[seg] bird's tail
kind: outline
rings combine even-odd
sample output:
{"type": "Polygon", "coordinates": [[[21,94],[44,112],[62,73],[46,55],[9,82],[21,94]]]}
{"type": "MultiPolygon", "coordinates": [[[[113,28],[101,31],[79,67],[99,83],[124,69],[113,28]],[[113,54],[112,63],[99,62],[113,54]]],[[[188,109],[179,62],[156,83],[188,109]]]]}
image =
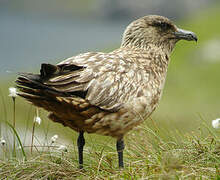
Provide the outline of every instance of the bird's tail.
{"type": "Polygon", "coordinates": [[[43,83],[45,80],[59,72],[59,68],[60,67],[49,64],[42,64],[41,67],[40,74],[23,73],[19,73],[19,75],[16,81],[17,86],[20,91],[19,91],[18,95],[26,99],[31,102],[35,105],[41,107],[45,106],[45,102],[54,101],[56,96],[62,96],[63,94],[54,90],[48,86],[43,83]]]}

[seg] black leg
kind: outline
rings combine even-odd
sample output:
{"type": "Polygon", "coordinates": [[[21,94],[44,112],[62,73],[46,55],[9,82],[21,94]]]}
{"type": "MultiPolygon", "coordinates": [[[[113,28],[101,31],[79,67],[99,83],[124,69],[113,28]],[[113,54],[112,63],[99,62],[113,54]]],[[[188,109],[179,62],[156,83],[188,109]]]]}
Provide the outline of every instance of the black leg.
{"type": "Polygon", "coordinates": [[[123,168],[124,167],[123,158],[123,152],[125,145],[124,147],[124,143],[123,139],[119,139],[121,140],[117,140],[116,149],[117,147],[118,156],[119,168],[123,168]]]}
{"type": "Polygon", "coordinates": [[[85,133],[82,131],[80,131],[77,141],[78,150],[79,160],[79,168],[82,169],[83,167],[83,147],[85,144],[85,140],[83,134],[85,133]]]}

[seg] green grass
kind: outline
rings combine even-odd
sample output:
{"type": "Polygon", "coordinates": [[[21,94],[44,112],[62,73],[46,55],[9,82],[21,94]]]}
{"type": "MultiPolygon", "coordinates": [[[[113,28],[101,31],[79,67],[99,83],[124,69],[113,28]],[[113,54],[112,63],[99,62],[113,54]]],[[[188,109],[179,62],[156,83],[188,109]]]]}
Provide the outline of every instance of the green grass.
{"type": "Polygon", "coordinates": [[[56,148],[51,148],[50,151],[43,151],[37,152],[33,155],[28,157],[27,161],[18,159],[0,160],[0,177],[11,179],[73,179],[77,177],[79,179],[120,179],[138,179],[147,177],[151,179],[216,179],[220,177],[219,171],[220,163],[220,136],[205,124],[190,134],[184,134],[184,135],[177,131],[170,131],[167,129],[158,128],[157,124],[151,122],[147,123],[145,122],[142,126],[135,129],[126,137],[125,162],[126,169],[122,170],[118,170],[117,157],[114,142],[108,137],[105,142],[96,142],[99,136],[93,136],[93,138],[86,137],[87,141],[84,154],[85,161],[84,166],[84,170],[80,171],[77,167],[77,154],[75,145],[69,147],[67,152],[58,151],[56,148]],[[203,133],[208,134],[208,137],[203,137],[203,133]]]}
{"type": "MultiPolygon", "coordinates": [[[[181,27],[194,31],[198,35],[199,41],[197,44],[188,42],[179,42],[172,55],[163,96],[159,107],[149,120],[148,119],[140,126],[131,131],[125,138],[125,169],[120,171],[117,167],[117,154],[115,148],[115,140],[109,137],[105,137],[97,135],[90,135],[86,134],[86,142],[84,160],[85,161],[84,170],[79,171],[77,163],[77,157],[76,142],[77,134],[71,130],[60,125],[47,120],[47,113],[41,110],[40,115],[42,122],[41,126],[36,126],[34,142],[36,146],[45,146],[44,148],[36,147],[34,153],[30,154],[30,141],[31,130],[35,113],[35,108],[20,98],[16,98],[16,131],[23,146],[24,152],[20,149],[16,149],[16,157],[12,157],[13,133],[5,123],[9,121],[12,125],[13,115],[13,106],[12,101],[8,95],[8,87],[13,86],[13,80],[1,82],[0,93],[0,120],[1,124],[0,132],[6,141],[6,146],[0,146],[0,178],[17,179],[132,179],[139,179],[143,178],[154,179],[220,179],[220,131],[216,130],[211,127],[211,121],[219,117],[220,97],[219,99],[220,85],[219,80],[220,58],[218,62],[212,63],[208,61],[200,61],[199,50],[204,45],[211,39],[219,37],[220,27],[220,23],[217,23],[220,17],[219,5],[216,7],[199,14],[193,18],[189,18],[184,21],[179,23],[181,27]],[[50,137],[58,133],[59,138],[57,142],[50,147],[50,137]],[[61,144],[69,145],[66,153],[55,148],[61,144]],[[28,157],[25,162],[24,154],[28,157]]],[[[19,146],[18,140],[16,146],[19,146]]]]}

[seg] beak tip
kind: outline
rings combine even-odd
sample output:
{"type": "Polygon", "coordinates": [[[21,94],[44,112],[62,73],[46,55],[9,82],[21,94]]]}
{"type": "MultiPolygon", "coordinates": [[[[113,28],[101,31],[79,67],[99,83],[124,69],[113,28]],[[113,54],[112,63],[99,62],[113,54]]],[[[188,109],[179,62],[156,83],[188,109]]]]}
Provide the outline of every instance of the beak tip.
{"type": "Polygon", "coordinates": [[[195,33],[191,32],[193,33],[191,33],[192,39],[193,40],[196,42],[198,41],[198,39],[195,33]]]}
{"type": "Polygon", "coordinates": [[[198,42],[198,38],[196,36],[195,42],[196,40],[196,44],[198,42]]]}

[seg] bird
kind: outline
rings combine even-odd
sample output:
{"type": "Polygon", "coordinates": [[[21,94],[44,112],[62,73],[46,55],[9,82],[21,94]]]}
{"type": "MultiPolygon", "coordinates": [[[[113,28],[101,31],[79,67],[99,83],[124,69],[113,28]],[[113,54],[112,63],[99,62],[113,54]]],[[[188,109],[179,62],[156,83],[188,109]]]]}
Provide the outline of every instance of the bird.
{"type": "Polygon", "coordinates": [[[150,116],[157,107],[163,91],[164,86],[171,53],[179,40],[197,41],[196,33],[178,28],[171,20],[165,17],[157,15],[147,15],[131,22],[124,31],[120,47],[108,53],[100,52],[89,52],[80,54],[66,59],[55,65],[48,63],[41,64],[41,68],[39,74],[27,73],[19,73],[16,81],[16,85],[19,89],[18,95],[24,98],[36,106],[44,109],[49,112],[48,118],[53,121],[64,125],[72,129],[78,133],[77,143],[78,151],[78,159],[79,169],[83,168],[83,150],[85,143],[84,133],[94,133],[112,137],[116,139],[116,148],[118,156],[118,164],[119,168],[124,168],[123,151],[125,147],[123,138],[128,132],[141,123],[150,116]]]}

